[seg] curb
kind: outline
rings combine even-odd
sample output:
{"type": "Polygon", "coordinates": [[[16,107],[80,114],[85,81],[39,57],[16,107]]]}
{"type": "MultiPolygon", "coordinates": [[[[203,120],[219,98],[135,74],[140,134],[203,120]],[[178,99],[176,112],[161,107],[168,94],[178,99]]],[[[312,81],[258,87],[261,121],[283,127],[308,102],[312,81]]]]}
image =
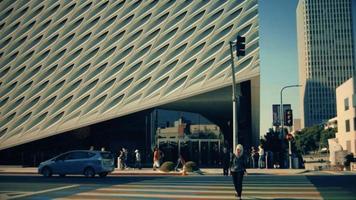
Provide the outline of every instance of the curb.
{"type": "MultiPolygon", "coordinates": [[[[178,172],[172,171],[173,172],[153,171],[137,171],[139,170],[133,171],[124,171],[116,170],[110,173],[111,176],[185,176],[181,174],[183,173],[182,172],[178,172]]],[[[310,172],[310,170],[304,170],[298,172],[290,173],[286,171],[275,172],[273,173],[267,171],[258,173],[252,172],[247,173],[250,175],[301,175],[310,172]]],[[[29,174],[33,175],[38,174],[37,170],[33,170],[29,169],[27,171],[25,170],[12,170],[10,169],[6,170],[0,169],[0,174],[15,174],[22,175],[29,174]]],[[[212,172],[201,170],[199,171],[191,172],[187,172],[187,175],[196,176],[222,176],[222,173],[215,171],[210,171],[212,172]]]]}
{"type": "MultiPolygon", "coordinates": [[[[111,173],[107,175],[110,176],[182,176],[182,174],[172,173],[111,173]]],[[[0,172],[0,175],[34,175],[39,175],[38,173],[32,172],[0,172]]],[[[194,175],[192,174],[187,174],[190,175],[194,175]]]]}
{"type": "Polygon", "coordinates": [[[0,174],[39,174],[36,172],[0,172],[0,174]]]}

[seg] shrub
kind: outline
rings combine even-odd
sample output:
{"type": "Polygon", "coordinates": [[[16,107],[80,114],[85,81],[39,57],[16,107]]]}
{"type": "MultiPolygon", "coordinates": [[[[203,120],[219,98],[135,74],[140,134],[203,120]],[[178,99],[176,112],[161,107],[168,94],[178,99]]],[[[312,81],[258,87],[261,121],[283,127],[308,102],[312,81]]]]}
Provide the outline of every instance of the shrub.
{"type": "Polygon", "coordinates": [[[345,156],[344,166],[349,167],[351,162],[355,161],[354,160],[354,157],[352,153],[348,154],[345,156]]]}
{"type": "Polygon", "coordinates": [[[199,170],[199,169],[196,163],[192,161],[187,161],[185,165],[186,169],[187,172],[191,172],[199,170]]]}
{"type": "Polygon", "coordinates": [[[174,169],[174,163],[169,161],[168,161],[166,162],[165,162],[161,165],[160,170],[166,172],[173,171],[174,169]]]}

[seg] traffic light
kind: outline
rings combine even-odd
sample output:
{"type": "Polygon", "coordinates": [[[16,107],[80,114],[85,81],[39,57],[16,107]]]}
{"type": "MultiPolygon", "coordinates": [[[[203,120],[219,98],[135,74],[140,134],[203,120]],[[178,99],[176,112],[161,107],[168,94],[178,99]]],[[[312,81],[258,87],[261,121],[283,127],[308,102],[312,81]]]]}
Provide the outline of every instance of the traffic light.
{"type": "Polygon", "coordinates": [[[236,44],[236,52],[237,56],[245,56],[245,37],[239,36],[238,34],[236,44]]]}
{"type": "Polygon", "coordinates": [[[287,126],[293,126],[293,113],[291,109],[287,109],[286,111],[285,109],[284,116],[284,125],[287,126]]]}

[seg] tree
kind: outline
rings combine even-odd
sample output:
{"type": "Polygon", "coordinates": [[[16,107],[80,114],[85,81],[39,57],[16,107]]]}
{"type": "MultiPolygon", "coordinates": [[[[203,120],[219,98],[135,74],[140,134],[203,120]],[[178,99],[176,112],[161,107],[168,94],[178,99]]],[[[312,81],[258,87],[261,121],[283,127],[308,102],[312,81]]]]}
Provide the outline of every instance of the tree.
{"type": "Polygon", "coordinates": [[[335,128],[327,128],[329,129],[322,130],[320,137],[320,148],[326,148],[330,147],[328,145],[328,139],[333,138],[335,138],[336,130],[335,128]]]}
{"type": "Polygon", "coordinates": [[[283,165],[284,155],[286,151],[286,148],[283,148],[283,143],[287,142],[284,139],[280,138],[280,133],[273,130],[274,129],[269,129],[269,131],[265,134],[264,138],[261,138],[260,141],[260,145],[261,143],[265,151],[266,152],[272,152],[272,156],[269,161],[269,167],[272,167],[274,163],[279,163],[281,167],[286,167],[284,166],[283,165]]]}
{"type": "Polygon", "coordinates": [[[281,144],[282,142],[280,138],[279,137],[279,132],[275,132],[273,129],[269,129],[269,131],[265,134],[264,138],[260,140],[260,142],[266,151],[279,152],[281,151],[281,144]]]}
{"type": "Polygon", "coordinates": [[[335,135],[336,129],[331,129],[331,128],[324,130],[323,126],[317,125],[316,126],[305,128],[301,131],[297,133],[296,134],[295,138],[296,142],[296,146],[299,152],[300,151],[302,154],[306,154],[311,151],[315,151],[319,150],[324,147],[328,147],[328,139],[331,138],[335,137],[335,135]]]}

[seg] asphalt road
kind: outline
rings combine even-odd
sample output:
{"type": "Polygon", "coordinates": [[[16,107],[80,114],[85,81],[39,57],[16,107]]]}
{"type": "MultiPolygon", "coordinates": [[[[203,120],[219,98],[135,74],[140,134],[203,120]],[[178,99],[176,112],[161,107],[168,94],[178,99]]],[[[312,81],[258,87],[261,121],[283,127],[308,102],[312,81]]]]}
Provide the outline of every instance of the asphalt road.
{"type": "MultiPolygon", "coordinates": [[[[231,177],[215,176],[109,176],[105,178],[86,178],[81,176],[57,177],[46,178],[36,175],[0,175],[0,199],[110,199],[236,199],[231,177]]],[[[356,175],[294,175],[290,176],[274,175],[247,175],[244,180],[243,198],[246,199],[347,199],[356,199],[356,175]]]]}

